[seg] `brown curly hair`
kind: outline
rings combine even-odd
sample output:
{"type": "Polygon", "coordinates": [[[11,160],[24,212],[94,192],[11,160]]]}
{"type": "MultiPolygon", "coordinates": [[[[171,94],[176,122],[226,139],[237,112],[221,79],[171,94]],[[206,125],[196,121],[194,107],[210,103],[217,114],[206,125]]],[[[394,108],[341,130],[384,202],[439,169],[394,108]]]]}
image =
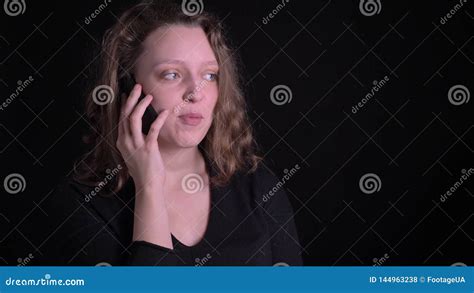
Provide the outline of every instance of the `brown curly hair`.
{"type": "Polygon", "coordinates": [[[257,148],[247,114],[247,109],[242,89],[236,61],[225,37],[222,23],[212,14],[205,12],[195,15],[187,15],[179,5],[160,1],[149,1],[138,3],[124,12],[113,26],[106,31],[103,39],[98,76],[94,81],[95,85],[106,85],[110,87],[114,101],[102,106],[92,100],[92,90],[88,93],[85,103],[85,111],[92,129],[82,140],[92,147],[75,163],[73,178],[84,184],[95,185],[99,183],[113,169],[120,168],[104,190],[118,192],[130,177],[122,157],[116,146],[118,131],[117,127],[120,115],[121,99],[119,92],[121,79],[132,69],[143,49],[142,43],[151,32],[166,25],[185,25],[202,27],[216,56],[219,67],[218,82],[218,97],[214,112],[214,119],[208,132],[199,147],[205,154],[217,172],[210,180],[214,185],[225,185],[237,171],[254,172],[262,158],[256,154],[257,148]]]}

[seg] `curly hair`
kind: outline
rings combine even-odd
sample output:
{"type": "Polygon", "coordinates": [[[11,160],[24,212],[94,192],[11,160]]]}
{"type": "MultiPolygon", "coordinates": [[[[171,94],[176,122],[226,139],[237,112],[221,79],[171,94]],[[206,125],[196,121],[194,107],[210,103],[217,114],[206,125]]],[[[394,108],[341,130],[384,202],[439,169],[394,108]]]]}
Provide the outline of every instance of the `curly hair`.
{"type": "Polygon", "coordinates": [[[92,86],[85,99],[85,111],[92,129],[82,140],[91,147],[75,164],[73,178],[81,183],[94,185],[101,181],[111,170],[120,167],[106,189],[116,192],[120,190],[126,181],[130,178],[122,157],[116,146],[121,103],[123,98],[119,93],[122,78],[131,70],[143,50],[142,43],[150,33],[161,27],[171,25],[200,26],[205,33],[219,65],[218,84],[218,97],[214,111],[212,124],[199,147],[203,151],[217,172],[210,179],[211,183],[217,185],[226,185],[236,172],[243,171],[249,173],[254,172],[262,158],[257,155],[257,147],[247,113],[247,108],[241,85],[236,59],[225,37],[222,23],[217,17],[207,12],[189,16],[179,5],[160,1],[149,1],[138,3],[124,12],[112,27],[105,32],[103,39],[97,78],[93,80],[95,85],[107,85],[113,96],[113,102],[101,105],[93,101],[92,86]]]}

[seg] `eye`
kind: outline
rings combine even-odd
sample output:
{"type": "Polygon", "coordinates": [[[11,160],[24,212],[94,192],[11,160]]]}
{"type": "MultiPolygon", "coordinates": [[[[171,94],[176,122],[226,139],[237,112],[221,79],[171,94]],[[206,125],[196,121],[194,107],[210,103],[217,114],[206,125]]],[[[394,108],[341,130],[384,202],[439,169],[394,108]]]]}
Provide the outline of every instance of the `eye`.
{"type": "Polygon", "coordinates": [[[173,72],[167,72],[163,74],[163,78],[167,80],[175,80],[179,77],[178,74],[179,73],[173,72]]]}
{"type": "Polygon", "coordinates": [[[218,75],[215,73],[208,73],[204,75],[204,79],[209,81],[213,81],[217,80],[218,75]]]}

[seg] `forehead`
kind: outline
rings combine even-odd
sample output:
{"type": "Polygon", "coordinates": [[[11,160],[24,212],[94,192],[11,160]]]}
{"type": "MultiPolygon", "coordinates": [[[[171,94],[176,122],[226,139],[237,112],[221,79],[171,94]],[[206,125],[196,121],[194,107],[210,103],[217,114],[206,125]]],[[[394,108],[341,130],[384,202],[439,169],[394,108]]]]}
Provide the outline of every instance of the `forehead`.
{"type": "Polygon", "coordinates": [[[201,63],[216,59],[214,53],[204,32],[199,26],[172,25],[159,28],[151,33],[146,39],[143,44],[144,49],[143,56],[148,61],[158,62],[164,60],[181,60],[186,63],[201,63]]]}

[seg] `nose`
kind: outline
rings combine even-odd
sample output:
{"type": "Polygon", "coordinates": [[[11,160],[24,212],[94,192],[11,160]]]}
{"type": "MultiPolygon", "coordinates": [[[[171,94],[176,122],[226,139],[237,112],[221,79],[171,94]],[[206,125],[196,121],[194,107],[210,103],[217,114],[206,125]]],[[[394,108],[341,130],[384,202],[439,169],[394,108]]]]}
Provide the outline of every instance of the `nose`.
{"type": "Polygon", "coordinates": [[[183,95],[183,100],[194,103],[199,101],[203,99],[204,97],[203,88],[205,87],[205,83],[206,83],[204,79],[190,78],[190,79],[187,90],[184,96],[183,95]]]}

